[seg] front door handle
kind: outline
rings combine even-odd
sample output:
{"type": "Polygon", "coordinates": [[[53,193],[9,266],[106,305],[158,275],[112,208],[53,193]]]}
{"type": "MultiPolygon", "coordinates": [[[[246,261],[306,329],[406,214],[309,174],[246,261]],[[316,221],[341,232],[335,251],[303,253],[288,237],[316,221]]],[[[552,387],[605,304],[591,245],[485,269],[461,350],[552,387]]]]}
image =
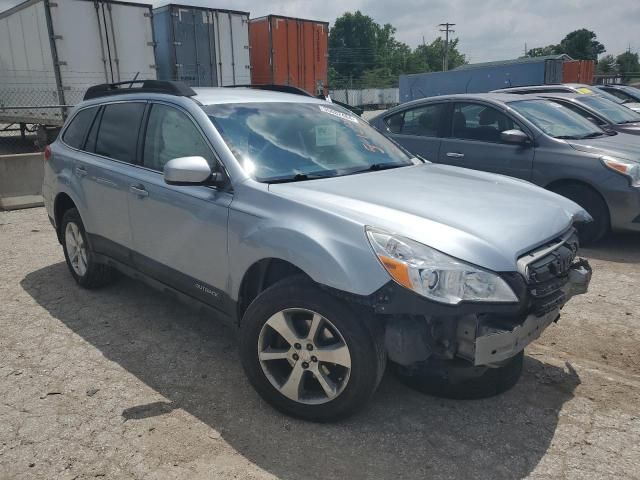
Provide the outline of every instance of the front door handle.
{"type": "Polygon", "coordinates": [[[75,167],[74,171],[77,177],[84,177],[88,174],[87,170],[83,167],[75,167]]]}
{"type": "Polygon", "coordinates": [[[146,197],[150,194],[149,193],[142,185],[130,185],[130,191],[136,195],[140,197],[146,197]]]}
{"type": "Polygon", "coordinates": [[[452,158],[464,158],[465,155],[461,153],[455,152],[450,152],[446,153],[446,156],[452,158]]]}

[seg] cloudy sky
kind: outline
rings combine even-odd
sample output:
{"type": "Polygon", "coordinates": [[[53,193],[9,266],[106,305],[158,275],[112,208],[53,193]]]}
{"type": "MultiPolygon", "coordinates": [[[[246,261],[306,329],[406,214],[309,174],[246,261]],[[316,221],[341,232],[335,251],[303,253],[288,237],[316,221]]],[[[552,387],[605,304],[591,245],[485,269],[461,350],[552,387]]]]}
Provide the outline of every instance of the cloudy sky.
{"type": "MultiPolygon", "coordinates": [[[[640,51],[640,36],[637,31],[640,24],[640,0],[402,0],[398,1],[362,0],[183,0],[175,2],[249,11],[253,18],[271,13],[317,19],[332,22],[345,11],[359,10],[373,17],[378,23],[390,23],[397,28],[397,38],[413,47],[422,42],[423,35],[427,43],[439,35],[437,24],[448,21],[456,24],[455,35],[460,37],[460,49],[474,62],[514,58],[523,54],[525,41],[530,48],[559,42],[569,31],[584,27],[595,31],[609,53],[619,54],[630,46],[633,52],[640,51]]],[[[18,0],[0,0],[0,11],[18,3],[18,0]]],[[[155,7],[170,2],[164,1],[153,2],[155,7]]]]}

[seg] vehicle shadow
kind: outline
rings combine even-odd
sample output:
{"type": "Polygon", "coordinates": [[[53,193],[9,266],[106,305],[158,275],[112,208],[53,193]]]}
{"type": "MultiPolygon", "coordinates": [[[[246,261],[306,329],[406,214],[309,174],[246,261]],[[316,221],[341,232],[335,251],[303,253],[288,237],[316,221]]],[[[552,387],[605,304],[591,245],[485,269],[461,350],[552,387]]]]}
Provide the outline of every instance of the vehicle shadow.
{"type": "Polygon", "coordinates": [[[601,241],[595,245],[580,249],[580,254],[588,258],[618,263],[640,263],[640,234],[634,233],[614,233],[609,235],[601,241]]]}
{"type": "MultiPolygon", "coordinates": [[[[108,359],[117,363],[168,400],[140,405],[122,405],[122,420],[144,422],[147,418],[182,409],[216,430],[238,452],[256,465],[282,479],[471,478],[524,478],[535,468],[549,447],[564,403],[571,399],[580,379],[570,365],[563,369],[526,357],[524,377],[514,389],[498,397],[476,401],[444,400],[414,392],[401,384],[388,372],[371,404],[360,414],[336,424],[313,424],[289,418],[273,410],[254,393],[244,376],[238,356],[234,331],[197,313],[138,282],[123,277],[116,285],[97,291],[82,290],[73,283],[63,262],[27,274],[21,283],[25,291],[52,316],[95,347],[108,359]]],[[[109,385],[104,385],[100,394],[108,394],[109,385]]]]}

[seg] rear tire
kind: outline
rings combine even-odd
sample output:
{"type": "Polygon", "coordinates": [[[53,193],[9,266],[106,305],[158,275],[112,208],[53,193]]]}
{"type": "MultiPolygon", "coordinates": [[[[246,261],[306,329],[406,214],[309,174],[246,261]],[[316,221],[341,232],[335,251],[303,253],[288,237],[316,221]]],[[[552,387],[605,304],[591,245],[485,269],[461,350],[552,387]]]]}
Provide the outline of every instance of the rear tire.
{"type": "Polygon", "coordinates": [[[87,235],[81,218],[77,209],[71,208],[64,213],[61,224],[61,232],[62,244],[67,265],[71,274],[79,286],[88,289],[96,289],[111,283],[117,278],[117,271],[113,268],[107,265],[99,263],[95,260],[95,256],[87,239],[87,235]]]}
{"type": "Polygon", "coordinates": [[[463,361],[459,360],[438,363],[431,362],[419,370],[410,374],[401,366],[396,365],[396,373],[401,382],[415,390],[435,396],[444,398],[465,400],[486,398],[500,394],[512,388],[518,381],[522,373],[524,352],[521,352],[509,360],[506,364],[498,368],[474,367],[463,361]]]}
{"type": "Polygon", "coordinates": [[[578,232],[581,245],[593,244],[603,238],[608,232],[610,228],[610,219],[608,207],[600,195],[594,190],[586,186],[575,184],[566,184],[553,189],[554,192],[573,201],[585,209],[593,218],[592,222],[578,225],[578,232]]]}
{"type": "Polygon", "coordinates": [[[361,409],[374,393],[379,383],[386,364],[384,349],[373,329],[368,328],[367,322],[373,322],[375,318],[364,316],[347,303],[331,295],[304,276],[295,276],[277,283],[264,291],[249,305],[242,319],[241,332],[241,354],[243,366],[251,384],[264,400],[285,414],[311,421],[326,422],[346,417],[361,409]],[[329,351],[335,352],[339,348],[344,354],[336,363],[331,362],[332,357],[325,357],[329,351]],[[296,386],[295,393],[288,386],[296,369],[301,368],[296,386]],[[318,328],[318,336],[311,333],[315,321],[322,326],[318,328]],[[282,355],[282,358],[265,360],[265,354],[282,355]],[[324,345],[322,336],[329,341],[324,345]],[[287,329],[280,327],[286,323],[287,329]]]}

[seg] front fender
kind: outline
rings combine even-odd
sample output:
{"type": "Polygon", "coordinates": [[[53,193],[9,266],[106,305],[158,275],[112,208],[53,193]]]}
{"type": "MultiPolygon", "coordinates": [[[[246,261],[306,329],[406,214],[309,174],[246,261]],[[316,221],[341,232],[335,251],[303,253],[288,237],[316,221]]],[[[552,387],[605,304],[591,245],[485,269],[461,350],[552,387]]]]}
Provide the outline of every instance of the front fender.
{"type": "Polygon", "coordinates": [[[234,260],[231,263],[229,292],[233,300],[238,300],[240,285],[245,274],[254,263],[267,258],[281,259],[294,265],[318,283],[343,291],[359,295],[370,295],[389,281],[390,277],[380,264],[370,247],[363,227],[345,222],[330,229],[321,228],[302,218],[292,219],[291,226],[282,226],[271,220],[264,219],[257,222],[255,217],[233,212],[230,217],[229,240],[229,257],[234,260]]]}

